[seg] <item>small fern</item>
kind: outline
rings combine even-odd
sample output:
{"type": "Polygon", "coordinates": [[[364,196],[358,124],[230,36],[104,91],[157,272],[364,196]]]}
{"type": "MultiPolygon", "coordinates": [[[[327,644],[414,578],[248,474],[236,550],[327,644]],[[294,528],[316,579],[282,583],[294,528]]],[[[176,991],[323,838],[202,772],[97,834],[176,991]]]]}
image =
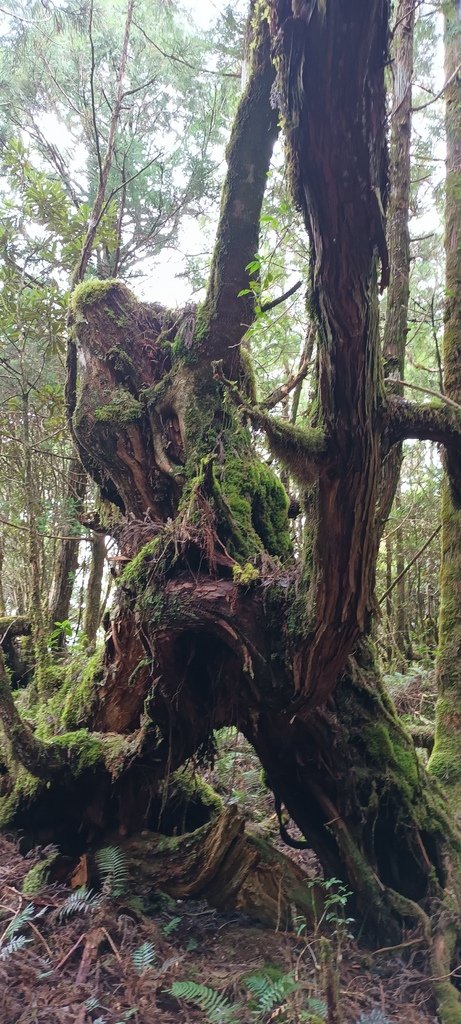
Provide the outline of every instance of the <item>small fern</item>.
{"type": "Polygon", "coordinates": [[[146,941],[137,948],[132,954],[132,959],[134,967],[138,974],[142,974],[144,971],[152,966],[157,957],[155,948],[151,942],[146,941]]]}
{"type": "Polygon", "coordinates": [[[14,916],[7,927],[3,936],[4,940],[8,939],[20,932],[23,926],[37,916],[37,912],[33,904],[28,904],[14,916]]]}
{"type": "Polygon", "coordinates": [[[0,949],[0,961],[4,961],[24,947],[25,945],[30,943],[32,940],[23,935],[16,935],[11,938],[9,942],[0,949]]]}
{"type": "Polygon", "coordinates": [[[85,886],[75,890],[67,897],[59,911],[58,918],[62,920],[77,913],[86,913],[90,910],[95,908],[101,903],[101,897],[85,886]]]}
{"type": "Polygon", "coordinates": [[[275,1007],[286,999],[297,987],[297,983],[293,977],[288,974],[281,977],[274,981],[267,974],[257,974],[248,976],[245,980],[245,984],[257,1000],[257,1004],[255,1008],[255,1016],[259,1017],[270,1012],[275,1007]]]}
{"type": "Polygon", "coordinates": [[[103,883],[103,889],[111,895],[115,897],[124,895],[126,890],[128,881],[126,860],[122,851],[117,846],[109,846],[101,849],[96,853],[96,861],[103,883]]]}
{"type": "Polygon", "coordinates": [[[235,1008],[223,995],[211,988],[191,981],[192,982],[174,982],[168,991],[175,997],[195,1004],[205,1013],[210,1024],[236,1024],[235,1008]]]}
{"type": "Polygon", "coordinates": [[[307,1001],[307,1008],[311,1014],[323,1019],[326,1019],[327,1013],[327,1006],[324,1000],[314,997],[310,997],[307,1001]]]}

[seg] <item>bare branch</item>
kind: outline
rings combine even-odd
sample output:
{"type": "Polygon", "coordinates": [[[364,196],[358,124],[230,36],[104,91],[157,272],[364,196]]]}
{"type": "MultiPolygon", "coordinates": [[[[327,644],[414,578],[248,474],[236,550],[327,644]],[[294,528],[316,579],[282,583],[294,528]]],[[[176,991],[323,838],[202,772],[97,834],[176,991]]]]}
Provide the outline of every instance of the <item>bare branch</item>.
{"type": "Polygon", "coordinates": [[[299,280],[288,290],[276,299],[267,302],[261,305],[261,312],[264,313],[269,311],[276,307],[285,301],[298,291],[302,284],[302,280],[299,280]]]}
{"type": "MultiPolygon", "coordinates": [[[[105,195],[114,153],[115,136],[119,121],[123,95],[123,79],[127,62],[128,48],[134,4],[134,0],[129,0],[125,25],[124,35],[115,85],[114,103],[110,122],[106,153],[102,167],[100,164],[100,182],[88,225],[87,234],[83,246],[79,262],[72,277],[73,287],[83,280],[91,254],[97,229],[103,214],[103,208],[107,209],[107,202],[105,205],[105,195]]],[[[94,46],[91,34],[92,15],[93,9],[91,5],[90,35],[92,50],[92,77],[94,70],[94,46]]],[[[92,106],[94,112],[93,91],[93,83],[92,86],[92,106]]]]}
{"type": "Polygon", "coordinates": [[[419,549],[410,561],[406,565],[404,568],[393,581],[379,600],[379,604],[381,605],[398,584],[402,580],[409,570],[416,562],[430,545],[441,529],[441,524],[438,524],[428,539],[419,549]]]}
{"type": "Polygon", "coordinates": [[[461,64],[460,62],[453,72],[447,80],[440,91],[432,98],[425,103],[413,108],[413,112],[418,112],[425,109],[438,100],[455,80],[461,71],[461,64]]]}
{"type": "Polygon", "coordinates": [[[441,392],[425,387],[421,386],[391,377],[385,377],[385,383],[390,383],[400,385],[408,389],[417,391],[421,393],[431,395],[447,405],[460,411],[461,411],[461,405],[456,402],[441,392]]]}
{"type": "Polygon", "coordinates": [[[195,65],[188,61],[184,58],[177,55],[166,52],[156,43],[136,21],[133,21],[134,26],[154,49],[167,59],[181,64],[191,69],[197,74],[207,74],[221,77],[240,78],[240,71],[230,72],[203,68],[195,65]]]}
{"type": "Polygon", "coordinates": [[[305,378],[309,370],[310,362],[303,362],[297,372],[287,381],[276,389],[260,404],[260,408],[271,409],[286,398],[305,378]]]}
{"type": "Polygon", "coordinates": [[[91,109],[95,142],[99,169],[100,185],[102,182],[102,161],[99,140],[99,134],[97,122],[94,85],[95,63],[95,50],[92,32],[93,12],[93,0],[90,0],[89,36],[90,41],[91,57],[90,83],[91,103],[91,109]]]}

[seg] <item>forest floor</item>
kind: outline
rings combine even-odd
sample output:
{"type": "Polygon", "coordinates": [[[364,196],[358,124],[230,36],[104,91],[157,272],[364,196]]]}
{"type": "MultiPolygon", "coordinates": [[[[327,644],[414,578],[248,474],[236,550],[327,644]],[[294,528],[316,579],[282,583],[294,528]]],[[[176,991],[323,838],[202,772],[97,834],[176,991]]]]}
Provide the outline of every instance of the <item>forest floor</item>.
{"type": "MultiPolygon", "coordinates": [[[[86,880],[73,877],[73,888],[58,882],[29,895],[23,889],[25,876],[51,854],[49,848],[32,850],[24,856],[17,838],[0,837],[0,1024],[208,1024],[320,1024],[324,1020],[333,1021],[325,1003],[321,947],[321,935],[328,933],[337,967],[340,1018],[334,1017],[335,1024],[435,1024],[436,1017],[426,956],[410,934],[406,946],[371,953],[358,945],[349,933],[354,927],[341,898],[330,905],[332,922],[322,921],[311,935],[301,928],[291,932],[270,931],[238,913],[221,914],[202,901],[175,901],[162,892],[116,893],[115,886],[98,893],[79,888],[86,880]]],[[[280,841],[271,795],[263,786],[257,760],[249,745],[231,730],[224,730],[220,740],[219,756],[208,778],[226,801],[237,803],[252,828],[273,836],[274,843],[306,872],[306,886],[319,871],[312,852],[292,850],[280,841]]]]}
{"type": "MultiPolygon", "coordinates": [[[[200,901],[177,903],[163,896],[149,914],[136,907],[136,901],[122,897],[83,901],[73,909],[68,887],[52,885],[31,898],[21,892],[22,881],[40,855],[21,856],[16,842],[0,837],[0,907],[3,934],[0,944],[1,1024],[125,1024],[182,1024],[198,1022],[299,1022],[325,1019],[318,936],[268,931],[238,914],[221,915],[200,901]],[[193,982],[193,999],[178,998],[169,991],[174,983],[193,982]]],[[[340,1007],[344,1024],[396,1022],[434,1024],[436,1018],[422,954],[414,953],[409,958],[387,953],[371,955],[347,939],[342,950],[339,966],[340,1007]]]]}

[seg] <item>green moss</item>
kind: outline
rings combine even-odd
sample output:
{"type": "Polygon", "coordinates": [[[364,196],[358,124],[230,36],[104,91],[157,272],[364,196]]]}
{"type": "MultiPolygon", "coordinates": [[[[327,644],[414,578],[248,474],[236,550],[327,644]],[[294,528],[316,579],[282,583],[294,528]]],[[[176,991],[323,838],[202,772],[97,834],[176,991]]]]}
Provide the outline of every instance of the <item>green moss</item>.
{"type": "Polygon", "coordinates": [[[97,421],[101,423],[120,424],[128,423],[140,418],[143,414],[143,407],[140,402],[136,399],[126,390],[122,388],[118,388],[112,395],[112,400],[106,405],[94,409],[94,416],[97,421]]]}
{"type": "Polygon", "coordinates": [[[39,862],[31,868],[24,878],[21,887],[22,893],[32,896],[41,892],[49,882],[51,870],[59,854],[53,853],[39,862]]]}
{"type": "Polygon", "coordinates": [[[220,797],[216,792],[204,779],[191,769],[187,768],[183,770],[176,772],[174,778],[174,787],[181,797],[186,803],[197,802],[210,809],[211,812],[221,813],[223,809],[223,803],[220,797]]]}
{"type": "Polygon", "coordinates": [[[128,588],[143,588],[146,583],[146,575],[151,567],[150,564],[153,558],[158,555],[161,541],[159,537],[156,537],[146,543],[124,569],[119,578],[119,585],[128,588]]]}
{"type": "Polygon", "coordinates": [[[81,283],[75,288],[70,297],[70,308],[72,312],[76,313],[100,301],[104,297],[114,288],[121,289],[125,287],[115,279],[100,280],[90,279],[81,283]]]}
{"type": "Polygon", "coordinates": [[[88,770],[92,769],[101,764],[103,760],[103,747],[100,737],[96,734],[91,733],[85,729],[81,729],[75,731],[66,733],[54,738],[53,742],[56,746],[65,748],[68,752],[70,769],[73,775],[77,776],[88,770]]]}
{"type": "Polygon", "coordinates": [[[0,798],[0,828],[4,828],[13,821],[19,810],[26,809],[36,798],[38,794],[44,787],[44,783],[40,780],[30,774],[22,765],[12,763],[9,767],[12,774],[14,773],[14,781],[12,787],[9,792],[0,798]]]}
{"type": "Polygon", "coordinates": [[[242,344],[240,351],[240,355],[242,367],[239,383],[239,390],[248,398],[251,403],[255,404],[257,400],[257,392],[256,377],[250,353],[242,344]]]}
{"type": "Polygon", "coordinates": [[[384,765],[388,762],[389,758],[393,757],[393,747],[390,738],[388,728],[380,722],[375,725],[371,725],[366,728],[364,732],[364,740],[366,744],[367,754],[375,761],[384,765]]]}
{"type": "MultiPolygon", "coordinates": [[[[102,677],[102,670],[104,655],[104,649],[102,645],[89,659],[83,672],[76,680],[71,673],[64,694],[64,701],[60,718],[61,725],[68,730],[76,728],[89,719],[95,698],[95,688],[102,677]]],[[[72,662],[68,668],[72,669],[72,662]]]]}
{"type": "Polygon", "coordinates": [[[261,575],[259,571],[252,563],[248,562],[242,566],[238,565],[233,566],[233,577],[234,581],[243,586],[249,586],[257,581],[261,575]]]}
{"type": "Polygon", "coordinates": [[[271,469],[254,457],[245,459],[235,456],[228,456],[218,476],[223,496],[228,505],[232,515],[234,527],[234,547],[239,560],[251,558],[255,554],[263,550],[285,562],[292,555],[292,546],[289,528],[288,510],[289,500],[283,486],[271,469]]]}

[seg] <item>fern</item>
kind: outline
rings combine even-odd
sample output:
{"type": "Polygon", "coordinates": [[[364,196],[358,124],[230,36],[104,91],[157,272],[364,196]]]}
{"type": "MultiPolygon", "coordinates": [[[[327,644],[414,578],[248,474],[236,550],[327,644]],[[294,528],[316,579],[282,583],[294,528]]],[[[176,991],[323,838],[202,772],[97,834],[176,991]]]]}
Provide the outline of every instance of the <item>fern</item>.
{"type": "Polygon", "coordinates": [[[0,962],[5,960],[31,942],[32,940],[23,935],[16,935],[11,938],[9,942],[0,949],[0,962]]]}
{"type": "Polygon", "coordinates": [[[96,861],[103,883],[103,888],[111,895],[115,897],[121,896],[125,893],[128,881],[126,861],[123,853],[117,846],[109,846],[101,849],[96,853],[96,861]]]}
{"type": "Polygon", "coordinates": [[[291,975],[287,974],[273,981],[266,974],[255,974],[250,976],[245,979],[245,983],[250,991],[258,1001],[255,1010],[255,1016],[259,1017],[270,1012],[276,1006],[284,1001],[288,995],[292,993],[297,987],[297,983],[291,975]]]}
{"type": "Polygon", "coordinates": [[[319,1017],[326,1020],[327,1010],[327,1006],[324,1000],[312,997],[307,999],[307,1007],[310,1013],[319,1017]]]}
{"type": "Polygon", "coordinates": [[[184,999],[195,1004],[205,1013],[210,1024],[233,1024],[236,1020],[235,1011],[232,1005],[223,995],[211,988],[191,981],[192,982],[175,982],[168,991],[178,999],[184,999]]]}
{"type": "Polygon", "coordinates": [[[69,895],[63,904],[58,915],[59,919],[62,920],[76,913],[86,913],[90,910],[95,908],[101,903],[101,897],[85,886],[77,889],[69,895]]]}
{"type": "Polygon", "coordinates": [[[8,939],[17,934],[22,928],[26,924],[35,917],[38,915],[33,904],[28,904],[13,917],[5,931],[3,938],[8,939]]]}
{"type": "Polygon", "coordinates": [[[132,957],[133,964],[137,973],[141,974],[145,970],[152,966],[157,956],[156,951],[152,943],[147,941],[142,944],[133,952],[132,957]]]}

